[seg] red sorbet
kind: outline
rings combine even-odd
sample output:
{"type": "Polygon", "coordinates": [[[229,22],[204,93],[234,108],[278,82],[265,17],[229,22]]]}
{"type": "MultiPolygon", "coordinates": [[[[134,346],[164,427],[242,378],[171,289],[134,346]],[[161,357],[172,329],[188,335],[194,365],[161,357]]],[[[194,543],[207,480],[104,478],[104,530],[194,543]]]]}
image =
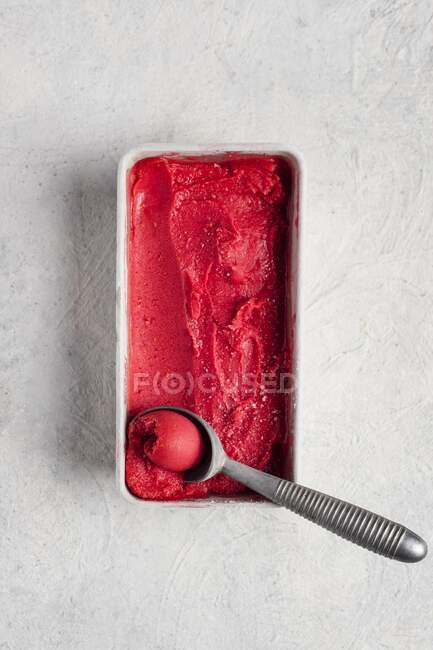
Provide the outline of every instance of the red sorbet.
{"type": "MultiPolygon", "coordinates": [[[[281,373],[291,371],[292,357],[290,338],[286,321],[290,315],[287,295],[290,174],[286,163],[281,157],[243,155],[216,158],[147,158],[136,163],[129,173],[128,285],[129,297],[128,410],[130,419],[143,409],[165,405],[185,407],[199,414],[213,426],[230,456],[251,466],[281,475],[287,447],[287,396],[279,390],[281,373]]],[[[143,435],[133,424],[129,427],[126,457],[126,482],[132,493],[144,499],[179,499],[212,495],[233,495],[246,489],[227,477],[219,475],[203,483],[185,484],[181,474],[156,466],[143,452],[143,435]]]]}
{"type": "Polygon", "coordinates": [[[186,471],[199,463],[205,453],[205,445],[200,432],[194,424],[186,417],[173,411],[161,410],[136,416],[130,424],[129,433],[143,438],[143,453],[156,465],[167,470],[178,472],[186,471]]]}

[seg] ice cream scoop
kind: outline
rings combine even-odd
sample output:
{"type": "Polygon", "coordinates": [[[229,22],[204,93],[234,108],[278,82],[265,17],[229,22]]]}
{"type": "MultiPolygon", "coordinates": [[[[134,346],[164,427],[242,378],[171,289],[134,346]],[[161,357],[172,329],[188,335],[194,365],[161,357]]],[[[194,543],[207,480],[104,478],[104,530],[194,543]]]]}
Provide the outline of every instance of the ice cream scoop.
{"type": "Polygon", "coordinates": [[[143,412],[144,415],[162,410],[184,416],[200,431],[205,446],[205,450],[200,461],[185,472],[184,479],[189,482],[204,481],[221,472],[240,482],[267,499],[296,513],[351,542],[388,558],[411,563],[421,561],[427,555],[427,544],[422,538],[400,524],[357,506],[315,490],[255,469],[233,460],[227,456],[215,431],[203,418],[186,409],[174,407],[161,407],[143,412]]]}

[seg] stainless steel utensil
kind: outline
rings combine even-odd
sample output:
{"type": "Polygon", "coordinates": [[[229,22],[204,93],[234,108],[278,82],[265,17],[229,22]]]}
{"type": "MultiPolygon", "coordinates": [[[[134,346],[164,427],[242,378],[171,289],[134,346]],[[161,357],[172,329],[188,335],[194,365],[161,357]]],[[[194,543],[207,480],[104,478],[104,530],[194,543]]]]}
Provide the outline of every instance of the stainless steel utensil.
{"type": "Polygon", "coordinates": [[[296,513],[349,541],[369,550],[394,560],[411,563],[421,561],[427,555],[427,544],[422,538],[402,525],[355,505],[293,482],[279,478],[237,462],[227,456],[215,431],[203,418],[186,409],[174,407],[155,407],[147,412],[162,408],[177,412],[187,417],[198,426],[205,438],[207,449],[204,460],[197,466],[185,472],[184,479],[189,482],[202,482],[221,472],[247,486],[267,499],[296,513]]]}

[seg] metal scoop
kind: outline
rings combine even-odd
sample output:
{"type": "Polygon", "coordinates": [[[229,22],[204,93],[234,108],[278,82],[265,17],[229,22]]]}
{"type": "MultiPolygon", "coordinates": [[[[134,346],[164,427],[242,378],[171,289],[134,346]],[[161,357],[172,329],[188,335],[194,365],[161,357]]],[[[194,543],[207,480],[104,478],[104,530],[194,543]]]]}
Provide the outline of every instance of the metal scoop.
{"type": "Polygon", "coordinates": [[[179,413],[190,419],[200,429],[206,444],[206,453],[200,464],[184,473],[184,479],[188,482],[199,482],[207,480],[221,472],[244,485],[269,500],[294,512],[351,542],[385,557],[403,562],[413,563],[421,560],[427,555],[427,544],[422,538],[402,525],[355,505],[293,482],[265,473],[233,460],[227,456],[215,431],[204,419],[187,409],[175,407],[156,407],[145,412],[165,409],[179,413]]]}

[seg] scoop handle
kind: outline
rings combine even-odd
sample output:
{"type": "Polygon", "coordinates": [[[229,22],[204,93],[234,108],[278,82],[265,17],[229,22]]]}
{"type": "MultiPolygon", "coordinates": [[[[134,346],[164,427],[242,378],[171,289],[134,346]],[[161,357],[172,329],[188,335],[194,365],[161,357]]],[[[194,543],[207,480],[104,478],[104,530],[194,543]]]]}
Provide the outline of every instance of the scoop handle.
{"type": "Polygon", "coordinates": [[[412,563],[422,560],[427,555],[427,544],[422,538],[402,525],[365,509],[307,487],[265,473],[227,458],[223,471],[232,478],[242,483],[269,500],[294,512],[345,539],[366,549],[388,558],[403,562],[412,563]]]}

